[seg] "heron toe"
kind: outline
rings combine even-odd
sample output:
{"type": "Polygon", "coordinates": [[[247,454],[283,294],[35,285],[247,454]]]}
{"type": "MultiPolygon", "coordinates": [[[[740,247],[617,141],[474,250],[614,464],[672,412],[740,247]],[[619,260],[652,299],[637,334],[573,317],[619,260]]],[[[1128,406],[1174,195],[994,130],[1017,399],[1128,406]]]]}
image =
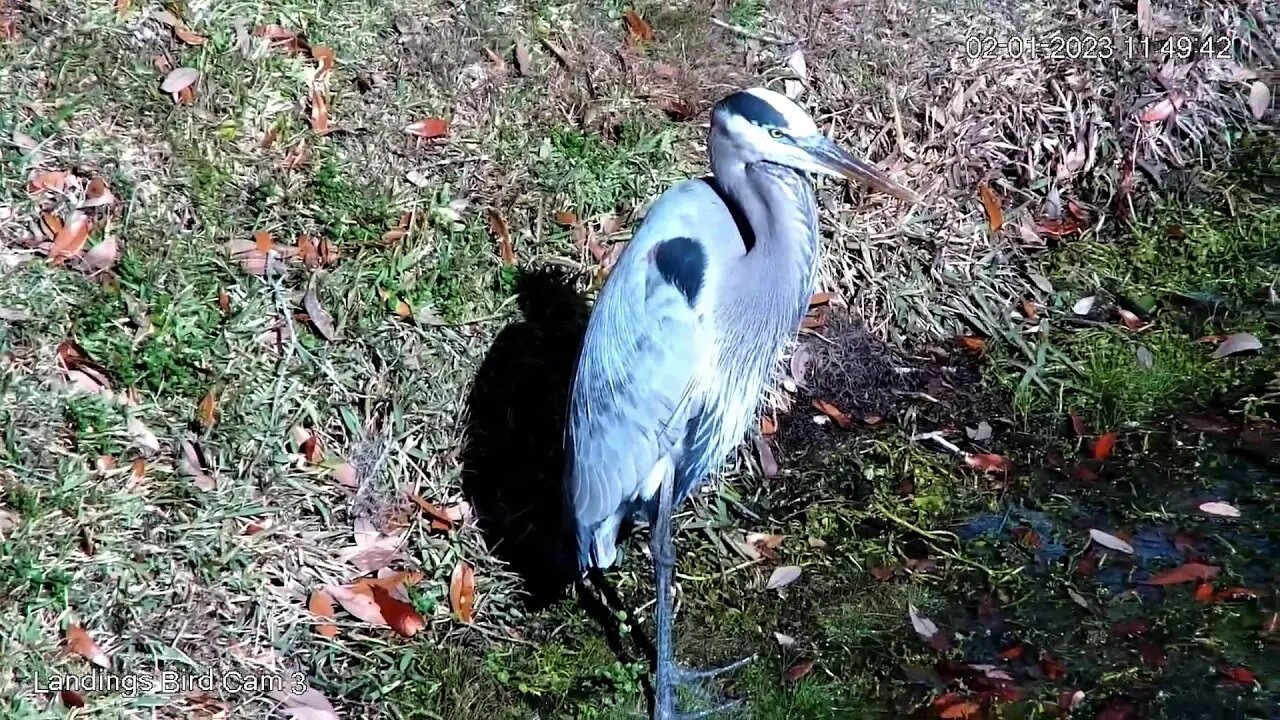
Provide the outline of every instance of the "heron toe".
{"type": "Polygon", "coordinates": [[[713,678],[739,669],[749,664],[758,657],[754,654],[720,667],[700,669],[688,668],[679,668],[677,672],[677,682],[683,684],[713,678]]]}

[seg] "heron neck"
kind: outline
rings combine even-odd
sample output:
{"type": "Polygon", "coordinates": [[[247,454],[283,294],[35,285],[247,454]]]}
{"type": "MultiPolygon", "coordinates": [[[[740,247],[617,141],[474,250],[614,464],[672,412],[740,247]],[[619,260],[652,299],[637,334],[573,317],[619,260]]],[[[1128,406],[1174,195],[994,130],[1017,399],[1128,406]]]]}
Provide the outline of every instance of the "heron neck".
{"type": "Polygon", "coordinates": [[[712,168],[740,225],[746,225],[743,233],[747,251],[744,261],[768,265],[772,274],[796,272],[807,280],[811,279],[818,243],[816,198],[810,180],[800,172],[774,164],[758,163],[712,168]]]}

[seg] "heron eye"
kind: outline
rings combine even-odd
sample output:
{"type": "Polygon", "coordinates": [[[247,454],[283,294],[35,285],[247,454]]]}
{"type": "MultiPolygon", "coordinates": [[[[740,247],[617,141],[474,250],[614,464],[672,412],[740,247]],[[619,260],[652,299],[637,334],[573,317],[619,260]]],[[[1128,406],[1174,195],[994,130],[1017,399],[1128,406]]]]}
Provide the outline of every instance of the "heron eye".
{"type": "Polygon", "coordinates": [[[777,128],[773,128],[768,131],[770,136],[776,139],[780,139],[784,136],[784,132],[777,128]]]}

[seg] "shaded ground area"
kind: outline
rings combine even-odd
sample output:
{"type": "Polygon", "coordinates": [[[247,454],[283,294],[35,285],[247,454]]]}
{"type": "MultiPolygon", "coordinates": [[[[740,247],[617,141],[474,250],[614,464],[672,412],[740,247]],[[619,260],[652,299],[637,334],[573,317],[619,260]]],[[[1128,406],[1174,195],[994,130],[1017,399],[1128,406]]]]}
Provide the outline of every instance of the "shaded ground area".
{"type": "MultiPolygon", "coordinates": [[[[816,306],[752,442],[679,517],[680,657],[710,663],[760,651],[763,660],[714,689],[745,697],[755,718],[1028,717],[1275,718],[1277,703],[1277,325],[1276,8],[1264,3],[643,2],[639,3],[235,2],[0,2],[0,611],[0,716],[45,719],[74,712],[113,717],[626,718],[644,711],[644,657],[625,635],[611,638],[553,572],[561,416],[569,367],[589,300],[650,199],[675,180],[704,171],[702,128],[710,102],[742,84],[764,84],[796,97],[834,137],[927,196],[913,209],[834,183],[819,189],[825,254],[816,306]],[[98,669],[116,677],[276,678],[303,695],[244,686],[51,689],[50,680],[98,669]],[[992,43],[1013,36],[1061,42],[1034,56],[992,43]],[[1242,332],[1262,346],[1215,359],[1216,351],[1242,332]]],[[[645,626],[650,608],[649,564],[635,539],[611,579],[645,626]]]]}

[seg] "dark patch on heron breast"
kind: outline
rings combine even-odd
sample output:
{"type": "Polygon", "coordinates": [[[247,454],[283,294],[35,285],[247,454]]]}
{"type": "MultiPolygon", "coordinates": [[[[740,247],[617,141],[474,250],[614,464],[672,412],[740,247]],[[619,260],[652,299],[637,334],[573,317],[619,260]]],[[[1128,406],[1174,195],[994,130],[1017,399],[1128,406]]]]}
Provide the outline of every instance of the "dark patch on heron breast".
{"type": "Polygon", "coordinates": [[[692,307],[703,287],[707,266],[707,256],[701,245],[693,239],[685,237],[675,237],[662,242],[653,250],[653,262],[659,274],[664,280],[677,288],[692,307]]]}
{"type": "Polygon", "coordinates": [[[723,109],[731,113],[738,115],[755,124],[767,127],[787,128],[788,124],[786,118],[768,102],[749,92],[741,91],[727,97],[721,101],[723,109]]]}

